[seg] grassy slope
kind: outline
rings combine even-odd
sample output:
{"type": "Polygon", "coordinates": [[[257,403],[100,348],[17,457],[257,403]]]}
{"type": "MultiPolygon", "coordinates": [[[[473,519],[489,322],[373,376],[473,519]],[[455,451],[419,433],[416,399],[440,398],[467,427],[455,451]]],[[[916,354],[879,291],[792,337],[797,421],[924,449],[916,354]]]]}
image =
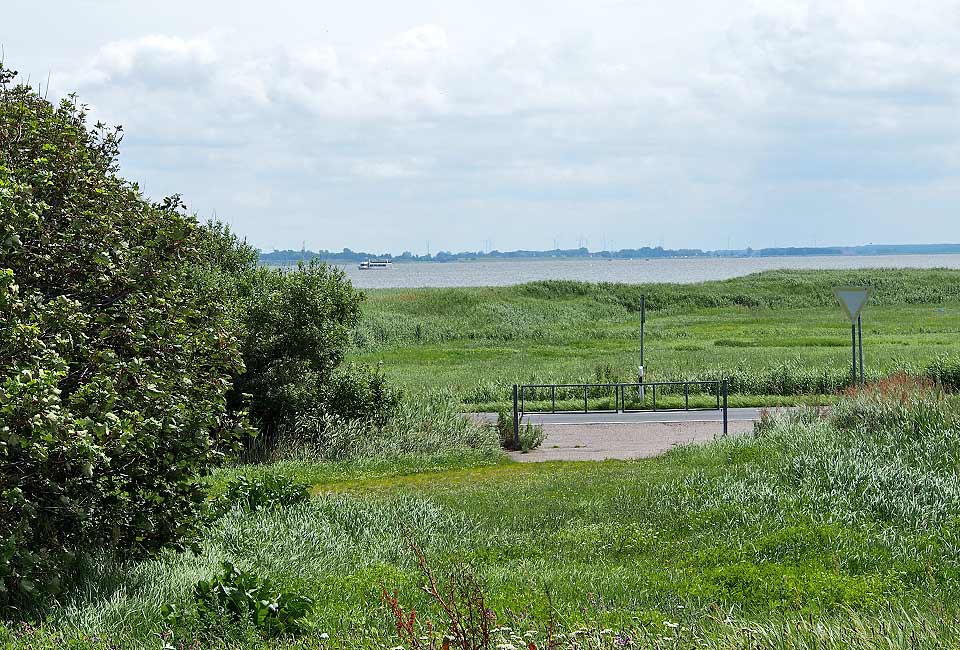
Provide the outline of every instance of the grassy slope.
{"type": "MultiPolygon", "coordinates": [[[[549,591],[564,630],[588,624],[655,638],[664,634],[715,647],[741,647],[746,630],[776,647],[779,633],[799,647],[847,647],[835,641],[860,625],[862,636],[909,635],[918,618],[933,626],[924,638],[957,643],[955,607],[960,589],[960,488],[954,468],[960,453],[957,407],[935,402],[903,407],[866,402],[839,407],[836,427],[813,420],[786,422],[768,428],[765,434],[679,450],[657,459],[633,462],[516,464],[474,459],[469,467],[449,467],[450,460],[374,467],[299,466],[294,474],[316,484],[311,502],[274,512],[228,515],[209,529],[201,556],[173,554],[118,570],[110,576],[118,592],[91,593],[78,607],[64,609],[52,627],[144,641],[163,626],[156,617],[160,602],[185,602],[191,583],[214,572],[219,562],[227,558],[319,599],[303,647],[326,647],[319,633],[331,633],[334,647],[390,647],[390,624],[378,602],[381,587],[398,590],[402,602],[429,616],[437,613],[418,589],[421,581],[406,543],[415,539],[440,572],[466,562],[479,577],[500,620],[518,621],[509,612],[543,630],[549,591]],[[808,631],[814,640],[833,636],[834,646],[798,644],[808,631]],[[664,627],[664,621],[680,623],[679,632],[664,627]]],[[[259,645],[233,625],[225,630],[239,648],[259,645]]],[[[663,647],[686,647],[661,639],[663,647]]]]}
{"type": "MultiPolygon", "coordinates": [[[[879,374],[902,368],[921,368],[937,356],[960,352],[960,271],[867,270],[846,272],[818,271],[767,272],[733,280],[692,285],[593,285],[570,282],[545,282],[497,288],[390,290],[370,292],[365,307],[365,321],[358,335],[358,358],[381,363],[390,377],[413,392],[443,385],[453,386],[473,408],[490,408],[490,402],[505,400],[506,387],[515,382],[632,379],[638,362],[638,306],[640,293],[648,294],[647,365],[650,380],[721,375],[730,371],[768,373],[782,365],[788,374],[804,368],[824,369],[842,382],[849,364],[849,325],[831,293],[832,285],[867,284],[876,287],[873,302],[864,315],[867,370],[879,374]]],[[[791,402],[797,398],[735,398],[734,404],[791,402]]]]}

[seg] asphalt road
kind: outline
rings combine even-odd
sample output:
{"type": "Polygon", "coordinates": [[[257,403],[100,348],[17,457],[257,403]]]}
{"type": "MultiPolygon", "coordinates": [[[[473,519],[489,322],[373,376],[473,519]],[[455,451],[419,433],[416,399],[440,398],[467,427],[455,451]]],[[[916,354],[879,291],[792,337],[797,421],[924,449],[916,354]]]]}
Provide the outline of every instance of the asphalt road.
{"type": "MultiPolygon", "coordinates": [[[[723,436],[722,411],[711,410],[707,411],[668,411],[629,413],[589,413],[527,414],[522,421],[542,425],[547,437],[540,447],[525,454],[514,452],[510,456],[521,462],[622,459],[631,459],[655,456],[681,445],[701,443],[723,436]]],[[[762,409],[754,408],[728,409],[728,435],[738,435],[751,431],[762,409]]],[[[473,417],[485,422],[496,422],[496,414],[474,414],[473,417]]]]}

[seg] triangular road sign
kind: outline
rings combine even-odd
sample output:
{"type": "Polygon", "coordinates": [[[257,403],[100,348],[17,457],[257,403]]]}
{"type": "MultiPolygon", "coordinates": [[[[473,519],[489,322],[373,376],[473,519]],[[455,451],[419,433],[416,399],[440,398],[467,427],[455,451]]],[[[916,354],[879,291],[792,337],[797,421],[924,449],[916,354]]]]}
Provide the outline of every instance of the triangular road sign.
{"type": "Polygon", "coordinates": [[[857,318],[868,300],[871,292],[870,287],[837,287],[832,290],[843,306],[849,317],[852,322],[856,322],[857,318]]]}

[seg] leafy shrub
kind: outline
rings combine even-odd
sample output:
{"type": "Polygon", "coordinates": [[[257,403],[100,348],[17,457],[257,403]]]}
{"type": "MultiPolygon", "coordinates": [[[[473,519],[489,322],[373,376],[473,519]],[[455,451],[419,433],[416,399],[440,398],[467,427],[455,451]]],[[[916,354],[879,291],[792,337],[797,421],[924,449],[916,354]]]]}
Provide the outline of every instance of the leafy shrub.
{"type": "Polygon", "coordinates": [[[243,476],[237,477],[228,483],[223,493],[216,501],[215,512],[221,513],[236,508],[246,511],[255,511],[292,505],[306,501],[309,497],[309,492],[305,486],[281,475],[267,474],[253,479],[243,476]]]}
{"type": "Polygon", "coordinates": [[[401,400],[400,392],[390,386],[385,376],[379,367],[373,368],[360,364],[351,363],[338,368],[332,375],[322,394],[322,407],[325,412],[341,420],[361,420],[381,429],[396,412],[401,400]]]}
{"type": "Polygon", "coordinates": [[[237,324],[244,362],[243,370],[235,374],[228,402],[235,408],[247,407],[261,434],[258,440],[247,440],[247,459],[259,459],[274,452],[280,438],[289,443],[297,432],[296,421],[309,415],[324,421],[362,420],[374,426],[383,426],[397,406],[400,397],[379,369],[359,364],[342,364],[352,329],[357,325],[362,294],[355,291],[341,270],[316,262],[285,270],[259,268],[257,251],[231,233],[222,223],[209,223],[202,231],[204,252],[211,264],[205,283],[217,290],[217,299],[237,324]]]}
{"type": "Polygon", "coordinates": [[[500,408],[497,413],[497,418],[496,427],[501,447],[505,449],[513,449],[515,446],[515,438],[513,413],[510,409],[504,408],[500,408]]]}
{"type": "Polygon", "coordinates": [[[233,397],[239,405],[245,394],[249,396],[251,416],[265,434],[271,435],[280,430],[293,427],[297,416],[322,404],[324,392],[345,354],[350,341],[350,331],[359,321],[362,295],[354,291],[350,282],[340,270],[323,264],[312,263],[288,272],[260,268],[250,284],[246,299],[242,347],[245,371],[235,379],[233,397]]]}
{"type": "MultiPolygon", "coordinates": [[[[247,620],[266,635],[294,634],[302,630],[302,620],[310,611],[315,602],[311,598],[274,586],[271,581],[238,569],[231,563],[223,562],[223,572],[210,580],[201,580],[195,585],[193,596],[196,616],[201,620],[218,618],[224,613],[236,620],[247,620]]],[[[169,604],[164,606],[162,614],[170,622],[177,626],[183,626],[188,614],[169,604]]]]}
{"type": "Polygon", "coordinates": [[[498,413],[496,427],[501,445],[504,449],[526,453],[540,446],[547,437],[542,425],[527,422],[520,425],[515,438],[514,431],[513,414],[511,410],[501,409],[498,413]]]}
{"type": "Polygon", "coordinates": [[[521,425],[519,429],[519,451],[526,453],[540,446],[546,438],[546,435],[542,425],[527,422],[521,425]]]}
{"type": "Polygon", "coordinates": [[[218,294],[207,284],[204,230],[174,197],[151,206],[134,185],[117,176],[119,131],[86,124],[86,110],[69,98],[55,107],[26,86],[12,86],[13,74],[0,68],[0,608],[34,602],[60,591],[78,556],[110,546],[132,557],[184,541],[198,522],[204,493],[195,478],[221,459],[220,452],[243,425],[241,414],[229,415],[225,408],[231,376],[243,368],[231,318],[211,297],[218,294]]]}

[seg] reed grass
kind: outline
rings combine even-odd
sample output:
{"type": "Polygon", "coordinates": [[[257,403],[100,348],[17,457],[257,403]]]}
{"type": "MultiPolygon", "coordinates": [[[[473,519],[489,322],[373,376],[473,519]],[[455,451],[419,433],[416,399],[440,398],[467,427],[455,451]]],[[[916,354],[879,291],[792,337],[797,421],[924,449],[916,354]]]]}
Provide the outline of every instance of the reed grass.
{"type": "Polygon", "coordinates": [[[945,270],[875,270],[855,271],[772,271],[726,281],[687,285],[634,285],[541,282],[509,287],[442,289],[385,290],[368,292],[363,323],[355,334],[354,357],[380,363],[392,380],[414,394],[441,386],[452,389],[468,410],[495,410],[509,401],[511,384],[637,381],[640,294],[647,295],[646,379],[652,381],[729,378],[737,405],[818,404],[850,384],[850,325],[830,289],[837,284],[865,284],[875,289],[863,318],[867,376],[870,381],[900,373],[941,379],[960,386],[960,272],[945,270]]]}

